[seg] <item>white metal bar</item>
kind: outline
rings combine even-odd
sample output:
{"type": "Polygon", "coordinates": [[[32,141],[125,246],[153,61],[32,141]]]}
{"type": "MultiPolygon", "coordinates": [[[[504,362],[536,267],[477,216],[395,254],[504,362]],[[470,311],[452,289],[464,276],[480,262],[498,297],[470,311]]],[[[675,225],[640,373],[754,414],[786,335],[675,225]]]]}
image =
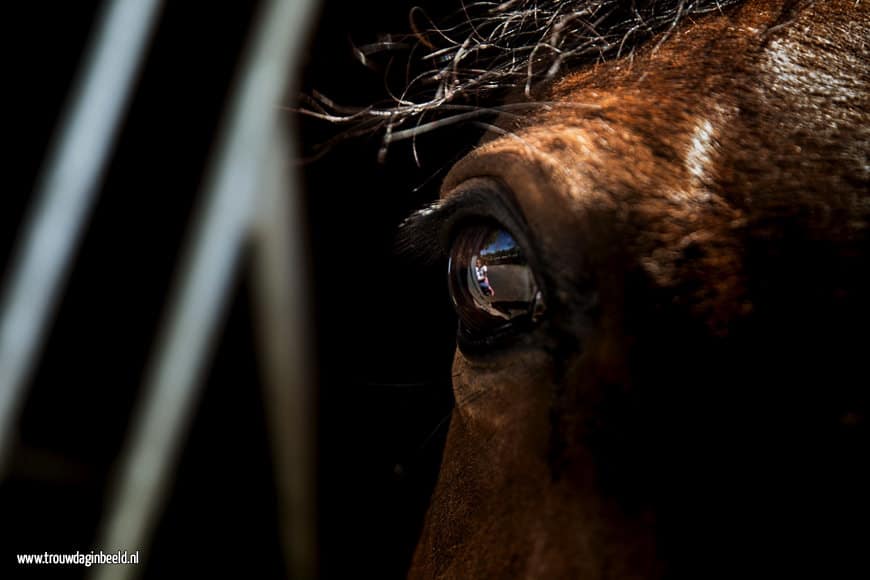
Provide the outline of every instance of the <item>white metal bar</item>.
{"type": "Polygon", "coordinates": [[[32,372],[84,226],[95,198],[147,47],[162,0],[114,0],[106,5],[87,51],[67,108],[35,191],[35,202],[13,254],[9,278],[0,305],[0,475],[3,471],[14,437],[14,430],[25,387],[32,372]]]}
{"type": "MultiPolygon", "coordinates": [[[[242,246],[248,237],[256,211],[257,195],[264,186],[264,164],[273,160],[269,153],[273,133],[280,129],[277,108],[292,73],[311,7],[310,0],[266,0],[261,8],[227,114],[227,120],[208,172],[203,203],[194,216],[192,237],[188,240],[177,275],[177,283],[163,324],[142,397],[133,418],[129,440],[122,451],[119,478],[110,501],[99,546],[104,550],[140,550],[143,560],[148,558],[149,537],[164,504],[169,485],[169,475],[177,457],[201,381],[201,375],[224,310],[242,246]]],[[[102,566],[95,570],[95,578],[100,580],[132,578],[139,566],[102,566]]]]}
{"type": "Polygon", "coordinates": [[[303,237],[299,235],[303,222],[299,208],[298,183],[292,174],[291,160],[297,157],[292,143],[288,143],[283,132],[276,132],[268,169],[272,178],[263,191],[255,238],[252,274],[255,289],[258,347],[263,365],[265,411],[269,428],[278,494],[278,515],[289,578],[314,578],[316,574],[316,536],[314,432],[315,414],[309,362],[313,355],[312,325],[309,319],[308,266],[303,237]]]}

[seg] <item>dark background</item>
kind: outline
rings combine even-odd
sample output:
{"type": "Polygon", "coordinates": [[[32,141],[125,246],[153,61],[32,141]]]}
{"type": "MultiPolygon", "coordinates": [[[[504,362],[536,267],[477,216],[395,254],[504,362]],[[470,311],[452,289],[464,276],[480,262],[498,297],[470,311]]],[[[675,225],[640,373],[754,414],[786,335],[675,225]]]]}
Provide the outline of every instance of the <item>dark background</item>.
{"type": "MultiPolygon", "coordinates": [[[[14,566],[15,553],[93,551],[106,493],[139,391],[191,211],[257,2],[194,2],[167,2],[72,272],[17,426],[18,439],[6,479],[0,482],[0,576],[83,577],[85,568],[22,568],[14,566]]],[[[393,248],[398,221],[434,195],[444,170],[474,139],[448,132],[418,140],[421,167],[415,166],[408,143],[393,145],[384,164],[377,161],[378,133],[333,145],[325,155],[317,146],[333,139],[341,128],[304,119],[299,126],[304,155],[323,154],[302,166],[313,281],[318,411],[318,529],[321,577],[403,577],[436,475],[452,399],[449,385],[455,323],[444,285],[444,264],[418,265],[396,255],[393,248]]],[[[252,327],[251,292],[241,276],[183,450],[170,497],[150,547],[141,554],[146,578],[164,578],[190,574],[277,578],[283,575],[276,515],[276,497],[252,327]]],[[[12,102],[5,110],[8,143],[7,180],[0,208],[0,266],[3,278],[43,160],[101,2],[26,2],[7,15],[5,86],[12,102]]],[[[324,3],[306,56],[302,85],[346,104],[368,104],[384,98],[383,71],[366,69],[353,59],[351,45],[376,41],[380,32],[407,31],[410,1],[369,3],[330,0],[324,3]]]]}

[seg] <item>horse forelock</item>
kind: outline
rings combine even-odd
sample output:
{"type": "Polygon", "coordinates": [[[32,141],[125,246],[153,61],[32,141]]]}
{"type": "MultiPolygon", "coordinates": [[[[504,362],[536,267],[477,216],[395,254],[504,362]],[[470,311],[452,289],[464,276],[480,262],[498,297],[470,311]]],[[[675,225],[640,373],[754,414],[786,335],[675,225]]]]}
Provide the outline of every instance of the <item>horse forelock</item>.
{"type": "Polygon", "coordinates": [[[746,0],[509,0],[501,3],[467,2],[458,12],[436,23],[421,9],[415,8],[410,14],[412,32],[402,35],[391,34],[377,42],[356,47],[357,58],[366,66],[384,53],[403,64],[407,74],[401,86],[391,91],[387,100],[364,107],[347,107],[317,92],[307,96],[301,113],[336,123],[350,125],[349,136],[382,131],[385,147],[394,142],[415,137],[445,126],[499,113],[504,110],[503,98],[507,92],[522,91],[529,107],[536,106],[537,88],[555,79],[569,68],[626,57],[653,39],[662,42],[683,20],[711,13],[725,13],[746,0]]]}

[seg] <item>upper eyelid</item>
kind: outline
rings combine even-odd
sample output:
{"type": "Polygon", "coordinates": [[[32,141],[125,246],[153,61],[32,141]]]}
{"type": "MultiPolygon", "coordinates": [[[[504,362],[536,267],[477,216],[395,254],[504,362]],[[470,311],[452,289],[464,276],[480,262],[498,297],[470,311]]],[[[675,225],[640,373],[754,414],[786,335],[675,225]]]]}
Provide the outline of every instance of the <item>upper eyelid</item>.
{"type": "Polygon", "coordinates": [[[503,192],[503,187],[472,187],[436,201],[418,210],[405,219],[400,226],[397,248],[400,253],[426,261],[434,261],[445,257],[449,251],[450,235],[460,220],[466,218],[492,219],[513,232],[523,229],[523,220],[516,217],[518,212],[511,201],[503,192]]]}

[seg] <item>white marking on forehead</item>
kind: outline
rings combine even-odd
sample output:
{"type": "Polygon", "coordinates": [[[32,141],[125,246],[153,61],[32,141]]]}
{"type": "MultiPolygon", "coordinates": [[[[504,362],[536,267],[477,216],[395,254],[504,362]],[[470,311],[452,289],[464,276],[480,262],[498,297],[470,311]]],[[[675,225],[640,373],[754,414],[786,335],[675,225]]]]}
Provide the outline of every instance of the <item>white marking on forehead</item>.
{"type": "Polygon", "coordinates": [[[697,124],[691,138],[685,160],[685,165],[689,173],[702,184],[708,180],[708,174],[707,170],[712,162],[712,155],[714,144],[714,128],[712,124],[707,118],[697,124]]]}

